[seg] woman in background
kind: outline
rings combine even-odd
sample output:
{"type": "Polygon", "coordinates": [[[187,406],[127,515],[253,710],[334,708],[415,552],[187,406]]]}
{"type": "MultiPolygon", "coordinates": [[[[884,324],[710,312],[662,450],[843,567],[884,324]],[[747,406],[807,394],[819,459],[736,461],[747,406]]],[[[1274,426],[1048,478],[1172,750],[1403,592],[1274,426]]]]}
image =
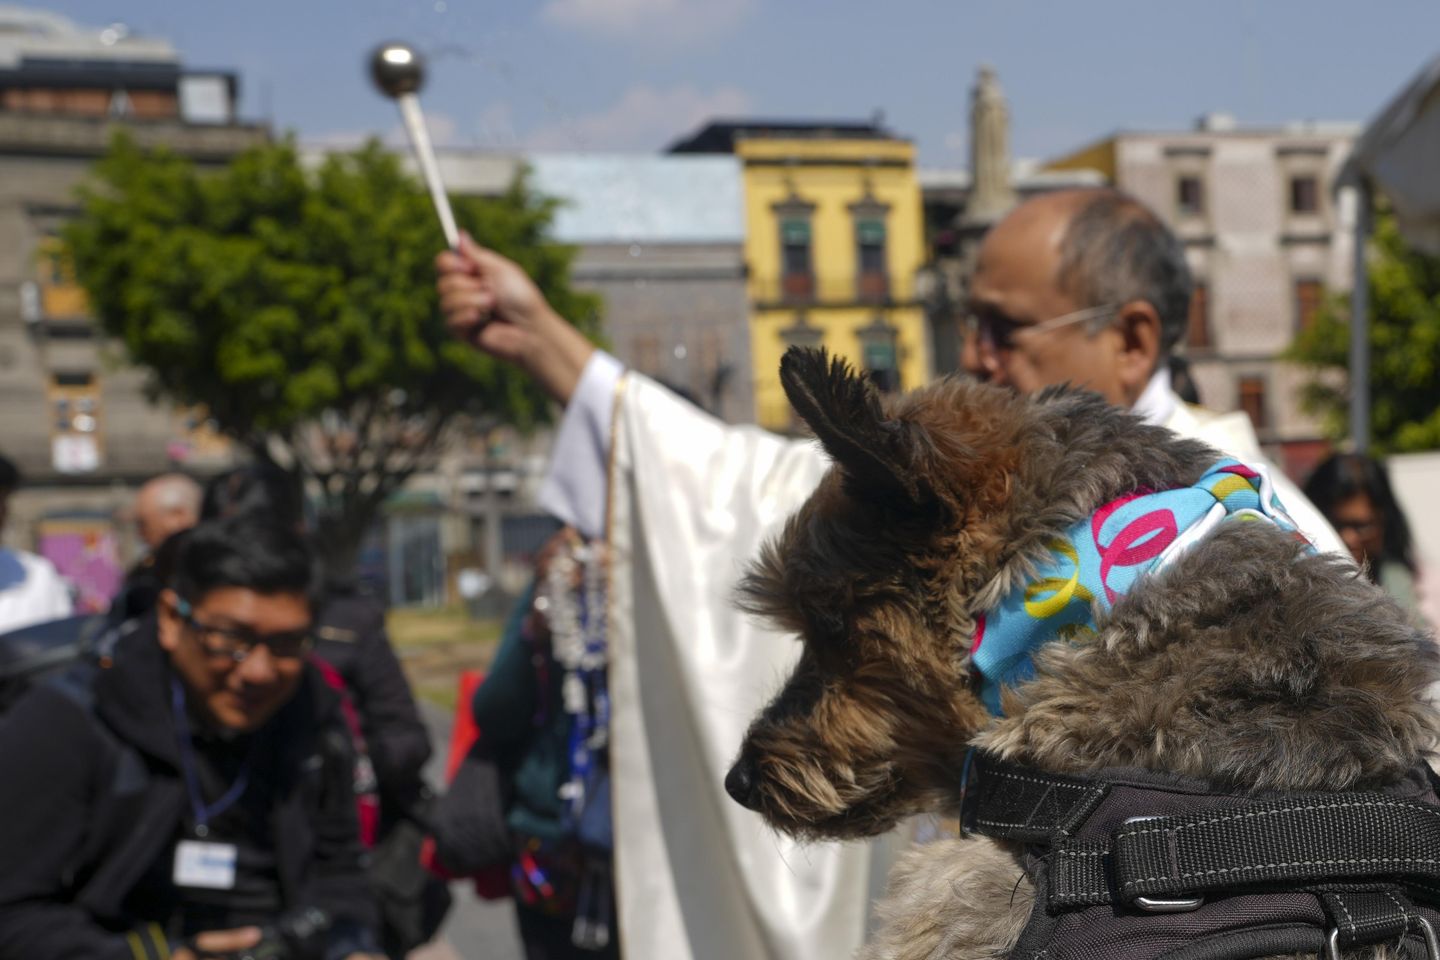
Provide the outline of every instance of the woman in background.
{"type": "Polygon", "coordinates": [[[1420,618],[1416,585],[1417,570],[1408,522],[1392,490],[1386,470],[1379,461],[1359,454],[1337,454],[1320,463],[1304,486],[1304,493],[1327,518],[1367,574],[1416,618],[1420,618]]]}

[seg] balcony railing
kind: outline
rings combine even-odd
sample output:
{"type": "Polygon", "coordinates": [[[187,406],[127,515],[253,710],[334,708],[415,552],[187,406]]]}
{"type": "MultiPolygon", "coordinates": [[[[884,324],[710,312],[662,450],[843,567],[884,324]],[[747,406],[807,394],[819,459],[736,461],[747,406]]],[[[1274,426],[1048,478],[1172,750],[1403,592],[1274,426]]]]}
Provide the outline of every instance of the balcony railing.
{"type": "Polygon", "coordinates": [[[793,273],[777,276],[752,276],[747,284],[751,300],[761,305],[794,306],[886,305],[900,301],[908,291],[897,290],[889,275],[882,273],[865,273],[842,276],[818,276],[814,274],[793,273]]]}

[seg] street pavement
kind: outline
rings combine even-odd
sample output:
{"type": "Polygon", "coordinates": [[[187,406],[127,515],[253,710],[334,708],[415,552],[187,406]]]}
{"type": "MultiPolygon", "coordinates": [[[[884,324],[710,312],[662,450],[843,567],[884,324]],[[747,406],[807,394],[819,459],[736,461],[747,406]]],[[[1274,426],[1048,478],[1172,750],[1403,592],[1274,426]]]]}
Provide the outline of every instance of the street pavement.
{"type": "MultiPolygon", "coordinates": [[[[479,899],[468,882],[458,882],[450,885],[454,902],[437,942],[410,954],[409,960],[523,960],[511,900],[487,901],[479,899]]],[[[426,773],[428,780],[438,788],[443,786],[445,758],[452,724],[451,717],[442,709],[428,702],[420,701],[421,715],[429,730],[434,752],[426,773]]]]}

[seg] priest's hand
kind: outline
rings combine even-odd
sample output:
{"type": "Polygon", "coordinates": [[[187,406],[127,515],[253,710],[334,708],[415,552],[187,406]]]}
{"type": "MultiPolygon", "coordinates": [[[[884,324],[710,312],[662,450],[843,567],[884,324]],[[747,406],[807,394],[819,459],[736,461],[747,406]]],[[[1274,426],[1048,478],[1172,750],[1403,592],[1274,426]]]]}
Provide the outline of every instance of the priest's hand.
{"type": "Polygon", "coordinates": [[[436,261],[441,308],[451,333],[498,358],[514,364],[533,377],[541,388],[562,404],[567,403],[595,349],[576,328],[555,313],[535,284],[518,264],[476,243],[466,234],[461,235],[459,248],[439,254],[436,261]]]}

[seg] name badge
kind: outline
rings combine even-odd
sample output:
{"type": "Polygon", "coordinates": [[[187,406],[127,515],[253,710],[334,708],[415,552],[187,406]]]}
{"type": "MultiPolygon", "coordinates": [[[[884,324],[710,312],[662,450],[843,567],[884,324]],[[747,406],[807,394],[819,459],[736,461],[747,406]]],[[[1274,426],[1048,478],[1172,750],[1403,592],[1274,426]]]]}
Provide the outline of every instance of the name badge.
{"type": "Polygon", "coordinates": [[[174,863],[173,880],[176,885],[181,887],[226,890],[235,888],[237,849],[234,845],[190,840],[182,840],[177,843],[174,863]]]}

